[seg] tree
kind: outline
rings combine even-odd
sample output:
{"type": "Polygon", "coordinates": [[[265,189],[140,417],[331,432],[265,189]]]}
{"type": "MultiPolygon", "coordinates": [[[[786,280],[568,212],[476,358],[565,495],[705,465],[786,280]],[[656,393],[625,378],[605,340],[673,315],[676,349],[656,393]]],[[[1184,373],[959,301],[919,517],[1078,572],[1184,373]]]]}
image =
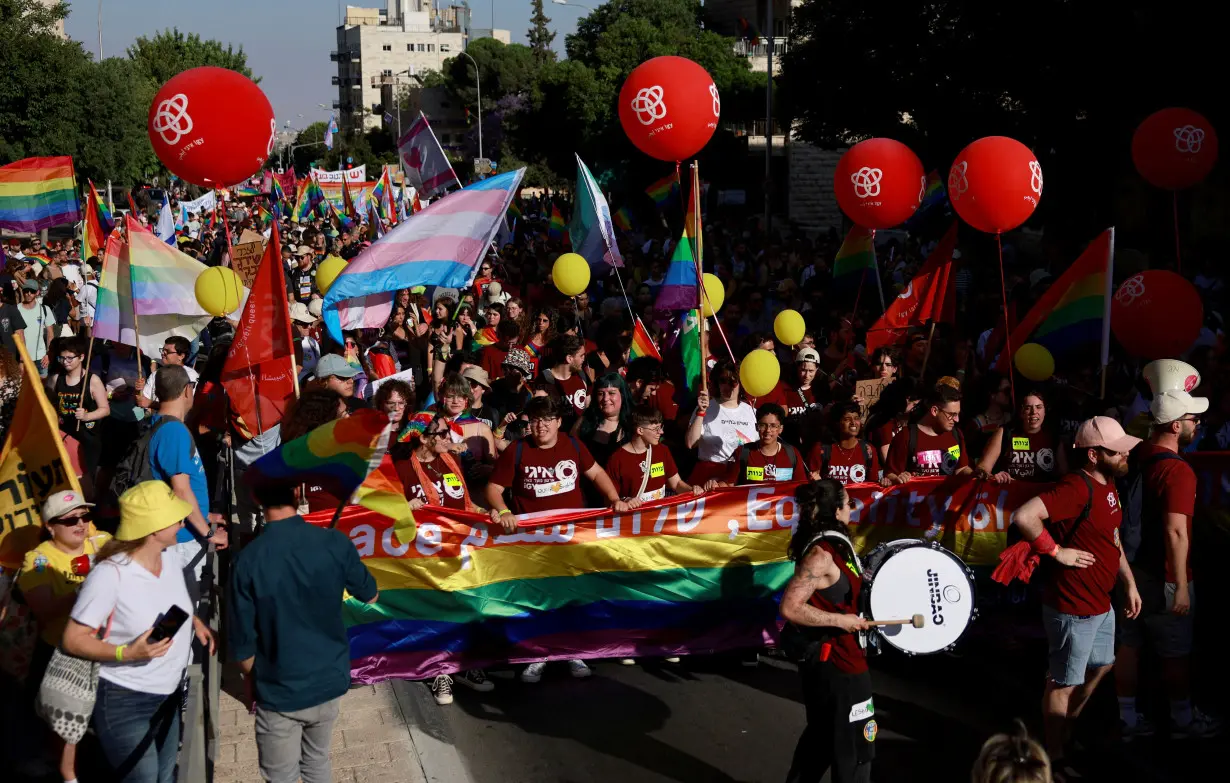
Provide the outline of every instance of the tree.
{"type": "Polygon", "coordinates": [[[161,172],[161,165],[154,154],[146,129],[149,108],[156,90],[139,73],[134,63],[123,58],[108,58],[99,63],[89,64],[87,77],[78,82],[80,97],[75,104],[83,109],[78,127],[81,133],[81,141],[74,156],[74,163],[79,176],[88,177],[98,182],[110,179],[127,185],[147,181],[161,172]]]}
{"type": "Polygon", "coordinates": [[[475,62],[463,57],[452,58],[444,62],[445,83],[453,94],[459,98],[469,107],[477,107],[474,63],[478,65],[483,101],[482,111],[491,110],[498,101],[506,96],[527,93],[533,89],[539,69],[533,50],[522,44],[507,45],[493,38],[484,38],[471,43],[466,50],[475,62]]]}
{"type": "Polygon", "coordinates": [[[298,171],[304,172],[311,168],[311,164],[323,158],[328,152],[323,143],[327,123],[323,121],[318,121],[310,124],[298,133],[292,147],[291,155],[293,167],[298,171]]]}
{"type": "Polygon", "coordinates": [[[158,87],[174,76],[186,70],[202,66],[216,66],[236,71],[260,83],[248,66],[246,54],[241,47],[236,51],[229,43],[224,48],[222,43],[215,40],[203,40],[198,34],[192,33],[185,35],[176,28],[162,31],[150,38],[144,36],[138,37],[133,45],[128,48],[127,55],[137,65],[139,72],[158,87]]]}
{"type": "Polygon", "coordinates": [[[527,37],[536,60],[541,65],[555,61],[555,54],[551,47],[556,34],[547,27],[551,20],[545,14],[543,8],[543,0],[531,0],[532,9],[531,22],[531,27],[527,33],[527,37]]]}

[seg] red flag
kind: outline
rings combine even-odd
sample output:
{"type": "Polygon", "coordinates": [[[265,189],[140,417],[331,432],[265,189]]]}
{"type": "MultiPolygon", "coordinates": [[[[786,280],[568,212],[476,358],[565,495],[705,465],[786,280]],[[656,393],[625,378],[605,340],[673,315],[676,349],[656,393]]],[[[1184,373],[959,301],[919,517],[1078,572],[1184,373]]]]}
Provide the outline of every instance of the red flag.
{"type": "Polygon", "coordinates": [[[952,257],[956,243],[956,223],[954,222],[907,287],[889,306],[884,315],[867,331],[866,350],[869,355],[881,347],[901,342],[907,336],[909,328],[923,325],[929,322],[955,322],[955,277],[952,273],[952,257]]]}
{"type": "Polygon", "coordinates": [[[280,257],[279,227],[273,223],[271,236],[257,271],[231,348],[223,368],[221,380],[244,430],[253,434],[269,430],[280,422],[287,406],[296,395],[293,344],[283,263],[280,257]]]}

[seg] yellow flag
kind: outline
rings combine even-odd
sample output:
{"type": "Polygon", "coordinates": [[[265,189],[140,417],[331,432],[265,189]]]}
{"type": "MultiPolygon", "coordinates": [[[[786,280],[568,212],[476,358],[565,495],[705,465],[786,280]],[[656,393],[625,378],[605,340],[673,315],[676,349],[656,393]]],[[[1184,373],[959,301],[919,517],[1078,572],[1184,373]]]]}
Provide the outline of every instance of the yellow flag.
{"type": "Polygon", "coordinates": [[[82,491],[72,466],[59,431],[57,414],[45,394],[37,368],[29,357],[22,340],[14,340],[24,371],[24,377],[7,439],[0,450],[0,566],[18,567],[26,550],[37,544],[41,522],[40,507],[49,495],[64,490],[82,491]]]}

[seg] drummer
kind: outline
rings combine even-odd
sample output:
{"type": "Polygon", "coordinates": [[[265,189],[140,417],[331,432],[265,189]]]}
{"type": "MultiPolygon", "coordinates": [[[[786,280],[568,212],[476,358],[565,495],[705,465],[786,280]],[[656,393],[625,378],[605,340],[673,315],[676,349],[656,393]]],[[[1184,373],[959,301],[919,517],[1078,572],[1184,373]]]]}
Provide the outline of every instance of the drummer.
{"type": "Polygon", "coordinates": [[[874,717],[870,676],[858,635],[871,627],[857,614],[862,581],[858,559],[846,534],[854,504],[839,481],[827,479],[802,485],[796,491],[799,513],[798,523],[787,550],[796,570],[784,591],[780,607],[781,614],[803,638],[814,640],[799,666],[808,723],[797,744],[787,782],[819,781],[831,766],[833,783],[869,783],[878,725],[874,717]]]}

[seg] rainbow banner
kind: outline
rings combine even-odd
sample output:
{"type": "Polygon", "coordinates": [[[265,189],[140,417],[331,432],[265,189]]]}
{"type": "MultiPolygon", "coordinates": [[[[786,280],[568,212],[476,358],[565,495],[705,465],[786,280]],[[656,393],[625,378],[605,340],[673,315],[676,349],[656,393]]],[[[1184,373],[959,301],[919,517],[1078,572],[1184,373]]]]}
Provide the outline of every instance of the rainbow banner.
{"type": "MultiPolygon", "coordinates": [[[[386,517],[357,508],[346,509],[336,526],[352,540],[381,591],[373,606],[347,598],[343,612],[350,640],[353,679],[368,684],[391,678],[423,679],[473,668],[546,660],[701,654],[772,644],[778,634],[777,597],[794,570],[785,553],[798,513],[793,482],[718,489],[698,498],[689,495],[654,502],[626,514],[614,515],[606,509],[520,517],[520,530],[510,535],[490,526],[488,516],[428,506],[418,510],[416,538],[400,543],[386,517]]],[[[1039,491],[1038,485],[1000,485],[958,477],[917,480],[885,490],[872,483],[847,487],[855,503],[853,539],[862,552],[891,540],[920,538],[925,530],[971,565],[991,565],[1004,547],[1010,514],[1039,491]]],[[[334,511],[312,513],[307,521],[327,527],[334,511]]]]}
{"type": "Polygon", "coordinates": [[[676,174],[672,173],[655,182],[646,188],[646,192],[660,209],[664,208],[670,201],[677,191],[678,183],[676,174]]]}
{"type": "Polygon", "coordinates": [[[72,160],[69,156],[28,158],[0,167],[0,229],[27,232],[35,232],[58,225],[77,222],[81,219],[72,160]]]}

